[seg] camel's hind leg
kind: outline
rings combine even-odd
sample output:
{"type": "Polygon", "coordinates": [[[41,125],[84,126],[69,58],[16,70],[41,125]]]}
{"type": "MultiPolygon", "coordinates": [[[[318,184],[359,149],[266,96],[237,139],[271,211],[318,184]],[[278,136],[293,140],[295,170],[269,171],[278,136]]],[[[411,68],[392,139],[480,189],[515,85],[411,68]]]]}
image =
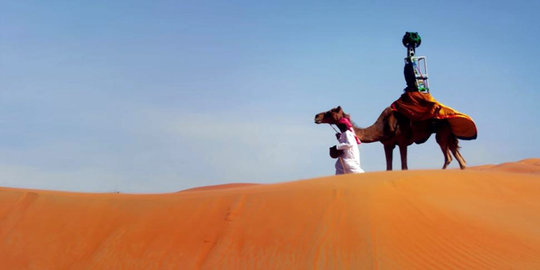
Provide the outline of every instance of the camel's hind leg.
{"type": "Polygon", "coordinates": [[[442,169],[446,169],[449,164],[451,163],[452,159],[452,157],[449,149],[450,145],[449,146],[450,138],[450,132],[449,128],[442,128],[436,135],[436,140],[439,145],[444,156],[444,164],[442,168],[442,169]]]}
{"type": "Polygon", "coordinates": [[[442,169],[446,169],[451,162],[452,161],[452,157],[448,148],[449,147],[444,146],[441,144],[439,144],[443,153],[444,157],[444,163],[442,169]]]}
{"type": "Polygon", "coordinates": [[[449,139],[450,142],[449,147],[452,153],[458,162],[460,166],[461,169],[465,169],[466,167],[466,162],[459,152],[458,140],[457,139],[454,135],[451,135],[449,139]]]}

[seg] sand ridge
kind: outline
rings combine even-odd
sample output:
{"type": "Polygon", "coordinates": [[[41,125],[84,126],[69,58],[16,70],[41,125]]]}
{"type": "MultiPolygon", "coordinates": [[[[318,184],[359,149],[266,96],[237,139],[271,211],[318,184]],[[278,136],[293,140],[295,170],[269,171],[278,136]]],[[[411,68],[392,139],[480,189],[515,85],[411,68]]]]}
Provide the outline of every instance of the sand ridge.
{"type": "Polygon", "coordinates": [[[273,184],[234,184],[199,188],[175,193],[142,195],[109,193],[93,194],[0,188],[0,262],[8,269],[347,269],[540,269],[540,159],[529,159],[518,162],[460,170],[434,170],[378,172],[355,175],[335,176],[273,184]]]}

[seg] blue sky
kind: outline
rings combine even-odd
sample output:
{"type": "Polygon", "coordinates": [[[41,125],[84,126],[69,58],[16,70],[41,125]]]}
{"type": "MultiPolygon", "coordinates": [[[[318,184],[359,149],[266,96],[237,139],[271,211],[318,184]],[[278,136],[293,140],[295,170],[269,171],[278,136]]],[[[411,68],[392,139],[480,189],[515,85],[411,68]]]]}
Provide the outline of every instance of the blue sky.
{"type": "MultiPolygon", "coordinates": [[[[328,157],[328,147],[335,143],[334,132],[326,125],[314,125],[313,116],[340,104],[357,124],[364,127],[372,124],[383,109],[399,97],[404,87],[402,71],[406,51],[400,42],[405,31],[417,31],[424,39],[416,54],[427,56],[432,94],[437,100],[471,116],[476,122],[479,131],[478,140],[460,142],[462,153],[470,166],[511,161],[540,156],[539,101],[540,68],[539,1],[433,1],[417,2],[395,1],[127,1],[2,1],[0,26],[0,186],[95,192],[172,192],[190,187],[237,182],[270,183],[332,175],[334,161],[328,157]]],[[[442,166],[443,158],[433,136],[426,144],[409,146],[409,169],[436,169],[442,166]]],[[[381,143],[361,144],[362,167],[367,171],[385,170],[384,152],[381,143]]],[[[399,160],[394,158],[394,166],[399,168],[399,160]]]]}

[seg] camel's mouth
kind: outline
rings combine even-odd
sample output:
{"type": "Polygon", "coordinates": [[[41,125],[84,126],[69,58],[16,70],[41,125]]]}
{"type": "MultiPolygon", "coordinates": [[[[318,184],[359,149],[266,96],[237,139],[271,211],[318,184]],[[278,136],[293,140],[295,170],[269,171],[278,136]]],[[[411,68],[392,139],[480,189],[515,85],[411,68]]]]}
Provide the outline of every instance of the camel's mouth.
{"type": "Polygon", "coordinates": [[[325,122],[323,121],[325,118],[325,113],[318,113],[317,115],[316,113],[314,120],[315,124],[321,124],[325,122]]]}

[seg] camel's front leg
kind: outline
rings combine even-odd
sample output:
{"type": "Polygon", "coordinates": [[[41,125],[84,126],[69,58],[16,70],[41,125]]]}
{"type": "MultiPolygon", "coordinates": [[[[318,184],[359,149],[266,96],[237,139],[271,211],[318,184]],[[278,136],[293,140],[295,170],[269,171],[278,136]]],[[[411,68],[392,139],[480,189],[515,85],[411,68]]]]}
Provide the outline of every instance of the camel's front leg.
{"type": "Polygon", "coordinates": [[[386,159],[386,165],[387,171],[391,171],[392,170],[393,154],[393,150],[395,146],[394,144],[384,144],[385,155],[386,159]]]}
{"type": "Polygon", "coordinates": [[[407,145],[399,145],[401,160],[401,166],[402,170],[408,170],[407,161],[407,145]]]}

